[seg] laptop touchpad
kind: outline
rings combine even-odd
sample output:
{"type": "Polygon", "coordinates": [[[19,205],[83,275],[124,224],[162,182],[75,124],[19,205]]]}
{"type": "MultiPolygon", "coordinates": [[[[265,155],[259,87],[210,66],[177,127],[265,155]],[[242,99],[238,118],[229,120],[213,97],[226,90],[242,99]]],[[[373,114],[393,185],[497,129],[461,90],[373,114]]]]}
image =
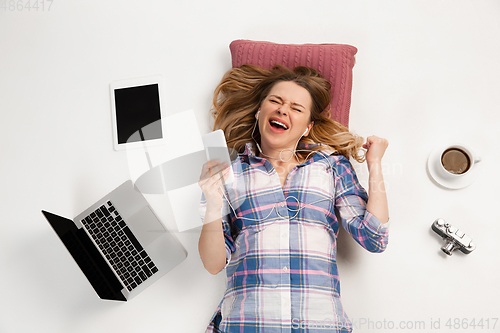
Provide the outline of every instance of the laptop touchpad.
{"type": "Polygon", "coordinates": [[[152,211],[149,206],[145,206],[140,210],[128,219],[128,223],[136,236],[143,247],[146,247],[159,237],[166,232],[165,228],[163,226],[156,216],[152,211]]]}

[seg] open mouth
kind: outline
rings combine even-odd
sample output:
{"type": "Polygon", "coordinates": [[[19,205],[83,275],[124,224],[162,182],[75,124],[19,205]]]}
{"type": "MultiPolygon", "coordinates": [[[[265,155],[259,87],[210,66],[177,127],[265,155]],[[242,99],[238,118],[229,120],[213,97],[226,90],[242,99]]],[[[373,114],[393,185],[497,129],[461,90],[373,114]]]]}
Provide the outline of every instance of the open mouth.
{"type": "Polygon", "coordinates": [[[289,127],[285,124],[276,120],[270,120],[270,126],[276,129],[283,130],[287,130],[288,128],[289,127]]]}

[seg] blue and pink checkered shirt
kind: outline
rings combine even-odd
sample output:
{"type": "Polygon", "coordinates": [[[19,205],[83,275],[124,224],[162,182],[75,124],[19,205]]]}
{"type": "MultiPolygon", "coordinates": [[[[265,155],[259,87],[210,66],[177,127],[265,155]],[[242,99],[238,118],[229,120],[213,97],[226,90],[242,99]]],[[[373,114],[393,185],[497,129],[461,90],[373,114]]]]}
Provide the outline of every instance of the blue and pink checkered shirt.
{"type": "MultiPolygon", "coordinates": [[[[226,186],[226,196],[232,207],[225,202],[223,209],[223,225],[227,257],[227,290],[208,327],[207,332],[241,333],[254,332],[272,333],[277,332],[351,332],[352,324],[343,309],[340,298],[340,285],[336,261],[337,238],[339,226],[338,215],[344,228],[363,247],[371,252],[383,252],[388,242],[388,228],[366,210],[367,194],[360,184],[348,159],[326,148],[320,153],[316,153],[306,162],[295,167],[289,174],[283,187],[277,172],[268,160],[256,156],[253,145],[248,143],[245,150],[232,164],[235,179],[233,183],[226,186]]],[[[202,198],[200,214],[204,217],[206,201],[202,198]]],[[[299,149],[309,149],[304,145],[299,149]]]]}

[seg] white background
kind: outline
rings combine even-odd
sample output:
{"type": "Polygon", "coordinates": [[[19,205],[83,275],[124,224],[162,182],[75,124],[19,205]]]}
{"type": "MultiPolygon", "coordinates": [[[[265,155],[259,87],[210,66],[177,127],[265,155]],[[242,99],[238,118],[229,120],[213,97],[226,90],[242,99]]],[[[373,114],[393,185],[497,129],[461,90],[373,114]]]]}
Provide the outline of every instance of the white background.
{"type": "MultiPolygon", "coordinates": [[[[390,145],[383,162],[390,206],[391,225],[389,246],[384,254],[369,254],[342,233],[339,242],[339,264],[343,301],[346,310],[360,332],[396,332],[401,323],[407,332],[469,332],[464,323],[483,320],[484,328],[476,327],[477,332],[500,332],[500,322],[493,331],[494,318],[500,318],[500,219],[498,215],[498,178],[500,131],[500,2],[496,0],[344,1],[227,1],[223,0],[201,1],[53,1],[37,11],[17,8],[24,1],[0,1],[0,14],[0,224],[0,261],[1,267],[0,332],[171,332],[203,332],[224,291],[224,272],[214,277],[205,271],[197,253],[198,228],[176,234],[188,252],[188,258],[165,277],[127,304],[103,301],[97,297],[39,211],[45,209],[71,218],[131,176],[126,154],[112,149],[109,83],[114,80],[157,74],[165,76],[167,115],[193,109],[199,125],[178,121],[186,136],[210,131],[208,114],[213,90],[230,64],[229,43],[235,39],[265,40],[284,43],[347,43],[359,48],[354,73],[350,128],[363,137],[374,134],[388,138],[390,145]],[[426,159],[435,145],[450,140],[461,141],[483,157],[480,175],[472,185],[462,190],[448,190],[433,184],[426,171],[426,159]],[[438,216],[458,226],[473,238],[478,248],[468,256],[456,251],[450,258],[439,251],[444,242],[429,228],[438,216]],[[419,320],[425,324],[425,329],[416,330],[419,320]]],[[[361,181],[367,186],[366,165],[356,165],[361,181]]]]}

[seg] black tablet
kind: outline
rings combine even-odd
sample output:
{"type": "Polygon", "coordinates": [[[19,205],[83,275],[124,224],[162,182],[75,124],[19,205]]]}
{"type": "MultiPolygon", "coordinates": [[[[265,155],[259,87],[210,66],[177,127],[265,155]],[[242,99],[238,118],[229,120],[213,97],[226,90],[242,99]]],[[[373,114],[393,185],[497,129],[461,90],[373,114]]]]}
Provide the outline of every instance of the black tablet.
{"type": "Polygon", "coordinates": [[[114,81],[110,84],[111,104],[113,132],[113,142],[115,150],[121,150],[133,148],[153,146],[164,144],[165,140],[165,136],[163,123],[162,90],[163,85],[161,75],[131,79],[114,81]]]}

